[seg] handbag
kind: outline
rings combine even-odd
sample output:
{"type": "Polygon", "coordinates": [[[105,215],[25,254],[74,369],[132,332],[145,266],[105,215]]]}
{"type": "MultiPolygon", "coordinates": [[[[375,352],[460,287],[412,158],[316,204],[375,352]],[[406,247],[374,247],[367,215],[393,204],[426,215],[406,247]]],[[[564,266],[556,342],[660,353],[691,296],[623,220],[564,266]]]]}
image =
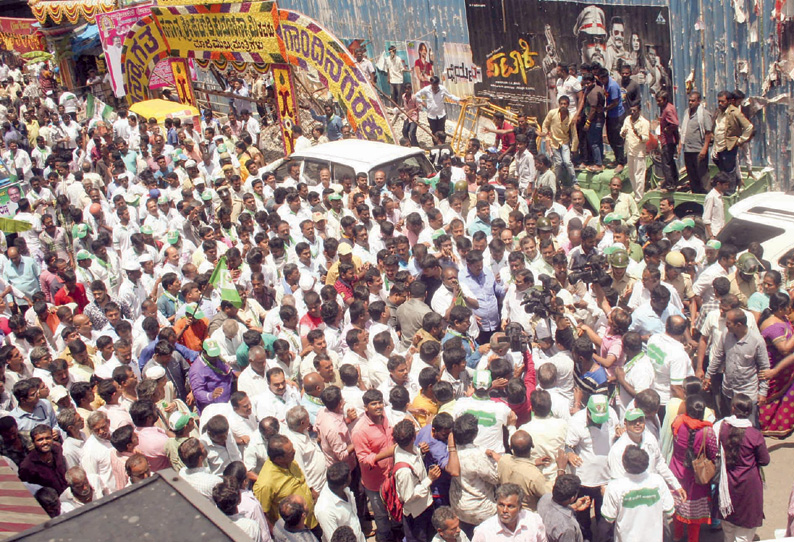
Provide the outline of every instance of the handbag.
{"type": "Polygon", "coordinates": [[[692,460],[692,467],[696,482],[701,485],[710,485],[717,471],[716,463],[707,457],[706,450],[706,441],[708,437],[707,431],[704,431],[704,436],[702,441],[700,450],[696,458],[692,460]]]}

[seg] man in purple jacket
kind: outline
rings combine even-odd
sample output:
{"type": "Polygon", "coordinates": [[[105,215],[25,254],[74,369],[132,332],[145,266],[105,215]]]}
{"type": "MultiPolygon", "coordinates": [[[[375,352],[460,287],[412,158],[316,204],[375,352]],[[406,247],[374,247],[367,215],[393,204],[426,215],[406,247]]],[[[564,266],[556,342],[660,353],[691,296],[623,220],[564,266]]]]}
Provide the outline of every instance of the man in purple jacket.
{"type": "Polygon", "coordinates": [[[206,339],[203,343],[203,351],[190,368],[189,375],[189,380],[197,406],[200,412],[209,404],[228,402],[232,393],[233,377],[231,368],[220,359],[221,350],[216,340],[206,339]]]}

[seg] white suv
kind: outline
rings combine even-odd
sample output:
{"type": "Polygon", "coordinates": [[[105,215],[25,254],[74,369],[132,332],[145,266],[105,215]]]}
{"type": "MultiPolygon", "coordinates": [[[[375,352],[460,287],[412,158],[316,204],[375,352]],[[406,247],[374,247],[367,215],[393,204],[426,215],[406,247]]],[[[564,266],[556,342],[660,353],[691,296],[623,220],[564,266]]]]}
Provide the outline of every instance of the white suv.
{"type": "Polygon", "coordinates": [[[782,192],[767,192],[743,199],[730,207],[729,212],[732,217],[718,236],[720,242],[734,244],[740,252],[744,252],[752,241],[760,242],[764,250],[763,258],[779,269],[785,267],[782,258],[794,250],[794,195],[782,192]]]}
{"type": "Polygon", "coordinates": [[[384,170],[387,179],[397,176],[397,170],[402,167],[410,167],[426,178],[435,175],[435,170],[422,149],[414,147],[405,147],[385,143],[354,139],[330,142],[294,152],[288,159],[281,159],[269,165],[264,169],[275,172],[277,176],[287,174],[287,163],[297,161],[301,163],[301,174],[309,184],[319,184],[319,171],[326,167],[331,169],[332,178],[339,182],[345,174],[354,179],[360,171],[368,174],[370,182],[374,181],[374,173],[379,170],[384,170]]]}

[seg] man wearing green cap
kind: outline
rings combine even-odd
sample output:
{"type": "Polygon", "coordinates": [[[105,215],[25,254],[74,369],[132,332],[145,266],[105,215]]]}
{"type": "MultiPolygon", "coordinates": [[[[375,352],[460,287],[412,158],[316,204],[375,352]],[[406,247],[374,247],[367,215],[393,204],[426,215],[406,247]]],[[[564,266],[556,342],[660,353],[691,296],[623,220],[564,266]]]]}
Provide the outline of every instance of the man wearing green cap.
{"type": "MultiPolygon", "coordinates": [[[[582,483],[579,496],[589,496],[593,502],[597,523],[601,518],[602,488],[610,481],[607,472],[607,461],[610,448],[617,435],[619,420],[617,415],[608,403],[608,398],[604,395],[593,394],[588,400],[587,406],[574,414],[569,421],[565,445],[569,465],[573,466],[582,483]]],[[[584,539],[593,540],[591,522],[590,507],[576,513],[584,539]]]]}
{"type": "Polygon", "coordinates": [[[626,448],[632,445],[637,446],[647,453],[649,457],[648,472],[656,473],[662,476],[667,484],[677,493],[682,500],[686,500],[686,492],[668,466],[661,452],[657,439],[645,430],[646,420],[644,412],[638,408],[632,408],[627,411],[624,418],[625,424],[625,432],[612,444],[608,457],[608,473],[611,480],[623,478],[626,474],[622,459],[626,448]]]}
{"type": "Polygon", "coordinates": [[[232,391],[234,376],[230,367],[221,360],[221,349],[216,340],[206,339],[203,343],[202,352],[192,365],[189,372],[189,381],[199,412],[208,405],[216,403],[225,403],[229,401],[232,391]]]}

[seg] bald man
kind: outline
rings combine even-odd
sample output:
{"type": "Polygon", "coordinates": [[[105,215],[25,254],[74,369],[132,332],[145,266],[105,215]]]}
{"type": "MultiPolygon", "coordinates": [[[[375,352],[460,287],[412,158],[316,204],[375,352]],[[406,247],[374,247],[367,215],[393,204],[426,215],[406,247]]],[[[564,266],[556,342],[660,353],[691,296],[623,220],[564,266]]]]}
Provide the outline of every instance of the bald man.
{"type": "Polygon", "coordinates": [[[665,333],[656,333],[651,335],[648,341],[646,353],[653,363],[655,374],[653,389],[659,394],[661,407],[658,417],[663,420],[666,410],[666,405],[673,396],[685,400],[683,384],[685,378],[690,375],[694,375],[691,360],[685,346],[688,329],[687,320],[681,316],[669,316],[665,325],[665,333]]]}
{"type": "MultiPolygon", "coordinates": [[[[19,305],[20,311],[24,306],[23,314],[32,303],[31,299],[34,294],[41,291],[39,279],[41,272],[40,266],[34,259],[29,256],[24,256],[20,254],[17,248],[13,247],[8,249],[7,254],[10,263],[4,267],[2,275],[4,280],[16,290],[13,291],[16,304],[19,305]]],[[[2,294],[10,293],[7,291],[2,294]]]]}
{"type": "Polygon", "coordinates": [[[268,389],[267,379],[265,373],[267,369],[266,364],[267,358],[265,349],[260,346],[254,346],[249,349],[249,365],[239,374],[237,390],[244,392],[250,397],[255,397],[268,389]]]}
{"type": "Polygon", "coordinates": [[[539,499],[545,494],[550,492],[546,479],[530,457],[533,446],[532,438],[529,433],[523,430],[517,430],[510,439],[513,455],[503,454],[498,462],[498,472],[500,484],[509,483],[518,484],[524,491],[525,498],[523,504],[525,508],[536,512],[539,499]]]}
{"type": "Polygon", "coordinates": [[[323,406],[320,396],[325,387],[325,382],[321,375],[317,372],[310,372],[304,376],[303,381],[304,394],[301,400],[301,405],[306,409],[309,414],[311,424],[314,426],[317,414],[323,406]]]}

